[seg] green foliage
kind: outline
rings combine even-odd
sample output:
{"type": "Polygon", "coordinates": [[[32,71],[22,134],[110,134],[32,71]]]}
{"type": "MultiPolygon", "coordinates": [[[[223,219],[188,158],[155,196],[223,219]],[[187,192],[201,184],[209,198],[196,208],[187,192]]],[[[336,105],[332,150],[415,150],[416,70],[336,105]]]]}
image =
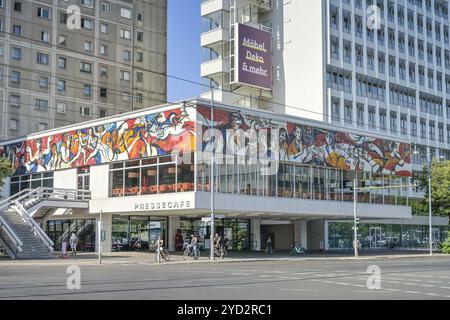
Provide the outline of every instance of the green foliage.
{"type": "Polygon", "coordinates": [[[0,186],[1,188],[4,184],[4,179],[11,174],[12,174],[12,170],[10,161],[6,158],[0,158],[0,186]]]}
{"type": "MultiPolygon", "coordinates": [[[[450,216],[450,161],[441,162],[437,161],[432,161],[431,175],[432,179],[431,183],[432,195],[432,210],[434,215],[445,216],[450,216]]],[[[414,177],[419,183],[419,188],[425,192],[425,198],[420,201],[412,203],[413,212],[417,213],[428,212],[428,168],[425,166],[422,174],[417,175],[414,177]]]]}
{"type": "Polygon", "coordinates": [[[449,254],[450,254],[450,236],[447,240],[442,243],[441,244],[441,249],[442,253],[449,254]]]}

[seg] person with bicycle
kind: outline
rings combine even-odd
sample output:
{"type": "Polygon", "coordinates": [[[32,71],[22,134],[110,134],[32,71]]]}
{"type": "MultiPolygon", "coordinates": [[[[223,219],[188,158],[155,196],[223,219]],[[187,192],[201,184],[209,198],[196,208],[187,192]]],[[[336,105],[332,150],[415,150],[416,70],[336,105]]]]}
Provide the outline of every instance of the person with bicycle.
{"type": "Polygon", "coordinates": [[[223,255],[223,249],[224,245],[222,237],[217,234],[217,232],[214,238],[214,245],[217,256],[218,255],[222,257],[223,255]]]}
{"type": "Polygon", "coordinates": [[[191,234],[191,242],[190,244],[191,254],[196,254],[197,251],[198,239],[194,234],[191,234]]]}
{"type": "Polygon", "coordinates": [[[158,251],[159,249],[159,253],[163,259],[165,259],[164,248],[164,241],[160,235],[159,237],[155,244],[156,246],[156,250],[158,251]]]}

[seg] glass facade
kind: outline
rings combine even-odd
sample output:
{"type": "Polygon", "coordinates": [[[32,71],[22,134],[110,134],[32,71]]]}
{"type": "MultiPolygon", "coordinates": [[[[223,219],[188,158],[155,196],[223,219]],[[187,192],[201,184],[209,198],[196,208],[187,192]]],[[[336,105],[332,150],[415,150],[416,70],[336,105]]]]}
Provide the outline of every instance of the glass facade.
{"type": "MultiPolygon", "coordinates": [[[[429,227],[426,225],[404,225],[382,224],[360,224],[358,236],[363,250],[370,249],[413,250],[429,249],[428,239],[429,235],[429,227]]],[[[353,223],[335,222],[328,222],[328,244],[330,250],[338,249],[345,250],[353,250],[353,223]]],[[[444,241],[448,236],[449,227],[435,227],[433,230],[433,242],[437,248],[438,244],[444,241]]]]}
{"type": "Polygon", "coordinates": [[[116,163],[110,165],[110,173],[109,177],[110,185],[110,197],[121,197],[181,192],[194,191],[194,166],[190,164],[178,164],[176,160],[174,161],[171,156],[161,156],[140,160],[116,163]]]}
{"type": "MultiPolygon", "coordinates": [[[[95,219],[88,219],[84,220],[80,219],[81,220],[50,220],[45,223],[44,229],[46,233],[53,242],[55,251],[60,251],[62,247],[62,242],[69,242],[70,237],[73,232],[78,236],[78,245],[77,250],[91,252],[95,251],[95,230],[96,228],[95,219]]],[[[69,251],[69,245],[67,247],[69,251]]]]}
{"type": "Polygon", "coordinates": [[[43,187],[53,188],[53,172],[48,173],[40,173],[27,175],[15,176],[11,177],[10,188],[10,194],[11,196],[18,193],[23,190],[28,189],[34,189],[38,188],[43,187]]]}
{"type": "MultiPolygon", "coordinates": [[[[406,187],[409,183],[409,178],[380,174],[373,174],[369,172],[357,172],[317,166],[295,164],[291,162],[272,162],[272,167],[278,168],[275,174],[265,174],[267,166],[261,161],[251,161],[247,158],[240,158],[236,156],[228,156],[224,159],[215,161],[215,192],[251,196],[261,196],[317,200],[340,201],[353,201],[353,181],[356,175],[358,182],[358,187],[376,187],[366,192],[358,192],[358,202],[380,204],[407,205],[407,191],[406,187]],[[396,187],[387,190],[379,187],[396,187]]],[[[210,192],[210,178],[211,172],[210,161],[197,161],[197,191],[210,192]]]]}
{"type": "MultiPolygon", "coordinates": [[[[360,171],[356,172],[332,168],[273,161],[271,165],[277,169],[274,174],[265,174],[267,167],[261,160],[250,161],[250,159],[236,156],[228,156],[224,159],[215,161],[215,192],[222,193],[253,196],[280,197],[284,198],[337,201],[353,201],[353,181],[356,175],[358,182],[358,187],[376,187],[366,192],[358,192],[358,202],[379,204],[402,205],[408,205],[407,191],[406,187],[409,183],[409,178],[360,171]]],[[[208,161],[204,161],[198,156],[197,165],[193,166],[193,152],[187,164],[181,161],[173,160],[171,156],[164,156],[132,161],[110,164],[109,185],[109,197],[122,197],[194,191],[210,192],[210,182],[211,168],[208,161]]]]}
{"type": "Polygon", "coordinates": [[[166,244],[167,242],[167,218],[162,217],[138,216],[113,216],[112,221],[112,251],[146,251],[155,249],[155,243],[160,235],[166,244]]]}
{"type": "MultiPolygon", "coordinates": [[[[249,233],[250,227],[249,220],[241,219],[217,219],[215,222],[216,233],[222,236],[222,238],[227,240],[228,250],[238,251],[249,250],[249,233]]],[[[198,237],[200,246],[200,250],[207,250],[211,247],[209,242],[211,229],[209,222],[203,222],[202,220],[183,218],[180,221],[180,228],[183,242],[188,242],[191,234],[196,234],[198,237]]]]}

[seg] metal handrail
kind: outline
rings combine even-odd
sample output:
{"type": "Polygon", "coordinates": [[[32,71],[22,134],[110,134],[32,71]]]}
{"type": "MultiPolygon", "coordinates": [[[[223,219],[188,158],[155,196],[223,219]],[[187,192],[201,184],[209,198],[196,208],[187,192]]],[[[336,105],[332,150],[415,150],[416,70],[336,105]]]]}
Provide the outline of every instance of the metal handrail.
{"type": "Polygon", "coordinates": [[[0,201],[0,211],[9,206],[12,201],[17,198],[21,197],[22,194],[28,194],[34,189],[30,189],[28,188],[23,190],[22,190],[18,193],[14,195],[4,199],[0,201]]]}
{"type": "Polygon", "coordinates": [[[34,231],[41,239],[48,248],[53,252],[54,248],[53,249],[54,244],[53,242],[42,229],[36,222],[35,220],[28,215],[28,213],[18,201],[17,200],[13,202],[17,206],[19,214],[29,223],[34,231]]]}
{"type": "Polygon", "coordinates": [[[18,194],[5,200],[0,203],[0,211],[4,209],[9,206],[11,202],[16,201],[20,202],[26,199],[30,198],[34,195],[37,195],[37,198],[43,200],[43,194],[45,199],[50,199],[54,196],[58,194],[63,196],[65,201],[66,199],[71,194],[74,196],[72,201],[84,201],[91,200],[91,191],[87,190],[71,189],[55,188],[42,187],[34,189],[25,189],[18,194]],[[8,204],[1,205],[2,202],[6,202],[8,204]],[[26,193],[22,195],[22,193],[26,193]]]}
{"type": "Polygon", "coordinates": [[[0,225],[7,235],[14,243],[14,244],[17,249],[17,251],[22,252],[23,243],[21,241],[10,227],[2,217],[0,217],[0,225]]]}

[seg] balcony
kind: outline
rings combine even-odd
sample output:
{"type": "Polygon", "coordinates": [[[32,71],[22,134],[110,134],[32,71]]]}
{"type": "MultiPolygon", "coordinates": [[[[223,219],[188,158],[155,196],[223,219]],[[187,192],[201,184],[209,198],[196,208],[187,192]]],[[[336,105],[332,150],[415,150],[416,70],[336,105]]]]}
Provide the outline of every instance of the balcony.
{"type": "Polygon", "coordinates": [[[201,8],[201,16],[206,16],[219,11],[229,11],[230,9],[230,0],[209,0],[207,1],[202,1],[201,8]]]}
{"type": "Polygon", "coordinates": [[[229,72],[230,68],[230,63],[228,59],[225,59],[219,58],[217,59],[205,62],[201,64],[201,77],[207,78],[211,78],[215,75],[217,75],[223,73],[229,72]]]}
{"type": "Polygon", "coordinates": [[[272,0],[250,0],[251,4],[259,8],[260,12],[268,12],[272,10],[272,0]]]}
{"type": "Polygon", "coordinates": [[[214,45],[215,44],[222,42],[230,42],[230,38],[229,29],[219,28],[201,34],[201,46],[204,47],[210,47],[214,45]]]}

